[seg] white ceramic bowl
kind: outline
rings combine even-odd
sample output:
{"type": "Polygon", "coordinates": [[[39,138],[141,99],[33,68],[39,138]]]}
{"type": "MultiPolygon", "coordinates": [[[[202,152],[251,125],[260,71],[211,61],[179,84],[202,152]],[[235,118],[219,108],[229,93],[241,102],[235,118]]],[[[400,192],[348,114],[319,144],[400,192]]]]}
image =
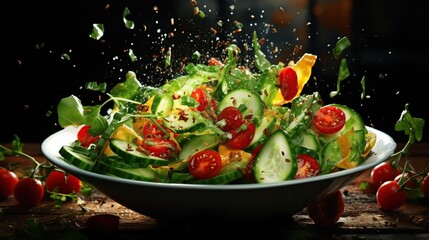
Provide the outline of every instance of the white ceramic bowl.
{"type": "Polygon", "coordinates": [[[69,144],[75,140],[78,128],[68,127],[55,133],[44,140],[41,147],[43,153],[51,163],[88,183],[104,194],[120,204],[144,215],[161,220],[188,220],[205,218],[214,219],[262,219],[271,220],[289,217],[301,211],[309,204],[346,185],[365,171],[386,160],[395,150],[396,144],[390,136],[369,126],[368,130],[376,134],[377,139],[373,152],[365,162],[355,168],[324,175],[304,179],[292,180],[277,183],[257,184],[211,185],[164,183],[148,182],[126,179],[94,173],[80,169],[64,161],[58,152],[62,145],[69,144]]]}

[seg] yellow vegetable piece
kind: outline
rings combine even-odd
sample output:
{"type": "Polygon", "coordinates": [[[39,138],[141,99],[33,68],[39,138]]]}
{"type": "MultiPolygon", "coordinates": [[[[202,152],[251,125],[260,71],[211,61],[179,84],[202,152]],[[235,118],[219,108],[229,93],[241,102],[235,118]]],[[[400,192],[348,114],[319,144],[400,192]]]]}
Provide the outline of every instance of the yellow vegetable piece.
{"type": "MultiPolygon", "coordinates": [[[[299,96],[305,84],[306,84],[310,77],[312,72],[312,68],[316,62],[317,56],[312,54],[306,53],[305,53],[296,64],[295,63],[292,67],[295,71],[297,75],[298,81],[298,91],[296,96],[295,97],[299,96]]],[[[282,95],[281,90],[279,89],[276,94],[275,98],[273,100],[273,105],[278,106],[280,106],[290,102],[293,100],[285,100],[282,95]]]]}
{"type": "MultiPolygon", "coordinates": [[[[336,167],[343,169],[347,169],[352,168],[357,166],[357,162],[353,161],[350,161],[350,159],[351,147],[352,143],[348,137],[348,135],[346,134],[344,134],[338,137],[338,141],[340,145],[341,156],[344,158],[336,164],[336,167]]],[[[349,130],[352,131],[353,131],[353,129],[349,130]]]]}
{"type": "Polygon", "coordinates": [[[376,135],[373,133],[369,133],[365,135],[366,141],[366,143],[365,148],[362,154],[360,155],[364,158],[366,158],[371,151],[375,145],[376,141],[376,135]]]}
{"type": "Polygon", "coordinates": [[[218,146],[218,151],[221,156],[222,162],[222,167],[231,162],[242,161],[244,161],[248,162],[252,159],[252,155],[249,153],[239,149],[236,149],[228,147],[227,145],[222,144],[218,146]]]}
{"type": "MultiPolygon", "coordinates": [[[[144,126],[150,119],[145,117],[136,117],[133,123],[133,129],[138,132],[142,131],[144,126]]],[[[141,114],[151,113],[151,109],[155,96],[152,96],[145,104],[146,107],[144,111],[140,111],[140,115],[141,114]]]]}
{"type": "MultiPolygon", "coordinates": [[[[122,125],[116,129],[109,138],[115,138],[128,141],[133,142],[139,145],[141,144],[142,140],[142,139],[138,134],[138,133],[131,128],[126,125],[122,125]]],[[[103,153],[107,156],[109,156],[114,155],[114,152],[110,149],[109,144],[104,145],[103,153]]]]}

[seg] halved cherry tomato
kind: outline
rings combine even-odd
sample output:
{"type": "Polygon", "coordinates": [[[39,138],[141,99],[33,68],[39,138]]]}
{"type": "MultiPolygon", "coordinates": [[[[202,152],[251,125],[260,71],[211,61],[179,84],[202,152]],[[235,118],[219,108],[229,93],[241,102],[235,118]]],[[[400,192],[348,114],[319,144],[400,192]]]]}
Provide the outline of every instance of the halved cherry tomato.
{"type": "Polygon", "coordinates": [[[205,110],[208,107],[209,103],[209,98],[204,90],[200,88],[197,88],[193,90],[190,96],[195,99],[198,103],[199,104],[196,108],[196,110],[200,112],[205,110]]]}
{"type": "Polygon", "coordinates": [[[77,136],[78,141],[82,144],[80,145],[87,148],[90,144],[94,143],[102,137],[100,136],[94,136],[90,134],[89,130],[91,126],[87,125],[85,125],[78,131],[77,136]]]}
{"type": "Polygon", "coordinates": [[[247,125],[246,129],[240,131],[232,130],[232,138],[226,142],[226,143],[229,147],[239,149],[243,149],[249,145],[253,138],[255,133],[256,127],[251,121],[247,125]]]}
{"type": "Polygon", "coordinates": [[[297,74],[293,68],[288,66],[283,68],[280,72],[279,77],[279,83],[281,92],[284,99],[284,100],[289,101],[296,97],[296,96],[298,92],[298,79],[297,74]]]}
{"type": "Polygon", "coordinates": [[[297,156],[298,164],[298,169],[295,176],[295,179],[299,179],[304,178],[311,177],[319,175],[320,171],[320,166],[317,160],[310,155],[306,154],[300,154],[297,156]]]}
{"type": "Polygon", "coordinates": [[[15,186],[19,180],[18,176],[12,171],[10,171],[4,168],[0,168],[0,199],[3,198],[5,198],[11,195],[13,195],[15,186]]]}
{"type": "Polygon", "coordinates": [[[235,130],[240,127],[243,123],[243,116],[239,109],[236,107],[232,106],[228,106],[223,109],[218,116],[218,121],[225,120],[225,124],[221,127],[223,131],[227,131],[228,132],[234,130],[235,130]]]}
{"type": "Polygon", "coordinates": [[[65,194],[69,194],[75,192],[75,193],[79,193],[82,185],[81,181],[73,175],[71,174],[67,174],[63,172],[54,170],[55,171],[50,172],[45,181],[45,186],[47,191],[51,192],[55,192],[65,194]]]}
{"type": "Polygon", "coordinates": [[[28,177],[30,178],[24,178],[20,179],[18,183],[16,185],[14,191],[14,197],[19,204],[24,207],[33,207],[38,205],[42,201],[44,194],[45,188],[42,182],[38,179],[28,177]]]}
{"type": "Polygon", "coordinates": [[[315,112],[312,120],[313,124],[317,130],[323,134],[331,134],[337,132],[342,129],[345,124],[346,120],[346,116],[344,112],[339,108],[334,106],[328,105],[321,108],[315,112]]]}
{"type": "Polygon", "coordinates": [[[214,177],[218,174],[222,166],[222,162],[220,154],[216,151],[208,149],[207,150],[203,150],[196,153],[190,159],[188,168],[192,176],[199,179],[204,179],[214,177]]]}
{"type": "Polygon", "coordinates": [[[168,159],[174,156],[178,153],[178,147],[176,143],[172,140],[163,138],[145,138],[142,142],[142,147],[152,155],[158,157],[166,159],[168,159]]]}

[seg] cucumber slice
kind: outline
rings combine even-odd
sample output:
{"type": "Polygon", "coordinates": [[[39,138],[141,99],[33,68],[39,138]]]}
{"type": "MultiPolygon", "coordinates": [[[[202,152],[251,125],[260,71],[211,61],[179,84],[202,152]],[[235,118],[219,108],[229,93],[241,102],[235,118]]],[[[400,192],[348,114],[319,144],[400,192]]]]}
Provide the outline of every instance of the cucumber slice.
{"type": "Polygon", "coordinates": [[[366,131],[365,125],[363,120],[361,117],[355,110],[348,107],[344,105],[338,104],[331,104],[329,105],[335,106],[339,108],[345,113],[346,117],[346,122],[345,126],[342,131],[342,132],[346,132],[353,127],[354,131],[362,130],[366,131]]]}
{"type": "Polygon", "coordinates": [[[113,138],[110,141],[109,147],[110,145],[111,150],[119,156],[122,157],[124,162],[131,164],[137,163],[141,167],[146,167],[150,165],[161,166],[169,165],[169,161],[165,159],[154,156],[148,155],[142,152],[137,150],[138,148],[137,144],[129,142],[124,140],[113,138]]]}
{"type": "Polygon", "coordinates": [[[106,164],[101,162],[99,164],[103,165],[104,164],[106,169],[106,170],[105,174],[109,174],[113,175],[117,177],[135,180],[144,181],[156,181],[157,179],[157,175],[155,171],[153,169],[149,168],[121,168],[110,166],[106,164]]]}
{"type": "Polygon", "coordinates": [[[361,155],[366,147],[364,130],[354,131],[351,128],[350,130],[334,140],[330,142],[326,145],[322,151],[321,162],[321,173],[324,174],[330,173],[339,163],[352,167],[354,167],[362,163],[364,159],[361,155]]]}
{"type": "Polygon", "coordinates": [[[233,181],[243,177],[243,172],[239,170],[235,170],[223,173],[222,174],[220,173],[216,176],[212,178],[206,179],[200,179],[193,181],[192,181],[188,183],[199,184],[226,184],[233,181]]]}
{"type": "Polygon", "coordinates": [[[321,145],[318,140],[315,134],[310,132],[304,132],[302,138],[303,136],[302,141],[299,145],[300,146],[314,151],[317,152],[320,150],[321,145]]]}
{"type": "Polygon", "coordinates": [[[297,170],[297,160],[291,144],[290,145],[288,137],[283,130],[276,130],[267,140],[267,141],[256,156],[254,162],[254,167],[253,167],[255,179],[258,183],[278,182],[294,178],[297,170]]]}
{"type": "Polygon", "coordinates": [[[268,129],[272,128],[276,121],[276,119],[275,117],[263,116],[262,120],[258,127],[256,128],[255,133],[252,140],[247,148],[250,149],[252,149],[258,145],[265,141],[266,137],[266,129],[268,129]]]}
{"type": "Polygon", "coordinates": [[[59,153],[66,161],[75,166],[79,168],[85,170],[90,171],[92,170],[94,166],[94,162],[90,159],[90,157],[74,151],[72,147],[67,145],[65,145],[60,148],[59,153]]]}
{"type": "MultiPolygon", "coordinates": [[[[138,162],[127,161],[122,158],[124,157],[116,156],[104,156],[102,160],[103,163],[110,166],[120,168],[130,169],[135,168],[140,168],[141,166],[142,165],[138,162]]],[[[98,160],[96,163],[96,165],[98,161],[99,162],[98,160]]]]}
{"type": "Polygon", "coordinates": [[[245,168],[246,170],[247,162],[245,161],[238,161],[236,162],[232,162],[224,166],[221,170],[217,176],[211,178],[205,179],[200,179],[192,181],[188,182],[190,183],[199,184],[227,184],[240,178],[244,176],[245,168]]]}
{"type": "Polygon", "coordinates": [[[153,101],[152,108],[152,113],[153,113],[159,116],[164,117],[168,115],[171,110],[173,106],[173,100],[170,95],[164,94],[157,94],[154,99],[153,101]]]}
{"type": "Polygon", "coordinates": [[[251,92],[250,90],[244,89],[238,89],[228,93],[222,100],[219,105],[218,110],[220,112],[225,108],[229,106],[233,106],[238,107],[242,104],[246,105],[246,109],[243,113],[244,118],[251,116],[251,119],[261,119],[263,115],[264,107],[263,102],[260,96],[251,92]]]}
{"type": "Polygon", "coordinates": [[[201,115],[193,110],[186,106],[181,106],[176,108],[175,108],[164,118],[164,122],[165,126],[173,130],[178,133],[191,132],[203,127],[206,125],[205,121],[201,116],[201,115]]]}
{"type": "Polygon", "coordinates": [[[95,172],[104,174],[110,171],[111,168],[120,168],[127,169],[140,168],[140,165],[137,163],[125,163],[122,158],[123,157],[115,156],[104,156],[102,160],[96,160],[93,169],[94,173],[95,172]]]}
{"type": "Polygon", "coordinates": [[[171,176],[171,182],[176,183],[186,183],[195,180],[195,178],[188,172],[173,172],[171,176]]]}
{"type": "Polygon", "coordinates": [[[173,163],[173,169],[177,171],[178,171],[182,170],[188,166],[188,162],[190,157],[194,154],[202,150],[208,149],[212,149],[216,148],[221,142],[221,139],[219,135],[215,134],[208,134],[204,135],[199,135],[194,137],[182,147],[181,151],[179,155],[178,163],[173,163]]]}

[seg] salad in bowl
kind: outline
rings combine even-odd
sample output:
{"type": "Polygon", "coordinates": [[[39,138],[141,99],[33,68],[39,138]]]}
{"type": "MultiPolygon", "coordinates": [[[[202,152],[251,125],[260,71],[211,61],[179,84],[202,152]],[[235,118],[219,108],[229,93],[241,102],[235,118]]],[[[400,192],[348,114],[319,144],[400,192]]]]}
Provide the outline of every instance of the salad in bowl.
{"type": "MultiPolygon", "coordinates": [[[[63,98],[57,107],[59,125],[65,128],[48,137],[42,144],[42,151],[50,162],[84,181],[123,206],[152,218],[167,220],[242,220],[247,221],[284,219],[340,189],[365,171],[389,158],[397,145],[390,136],[378,130],[365,125],[361,116],[354,110],[342,104],[325,104],[318,91],[306,94],[303,90],[310,77],[318,56],[306,53],[295,62],[271,64],[260,49],[255,33],[253,38],[254,62],[245,66],[239,64],[240,48],[233,43],[225,48],[223,60],[212,58],[206,63],[188,63],[184,68],[185,74],[170,79],[158,87],[143,85],[134,71],[127,72],[125,80],[113,86],[98,105],[83,105],[80,99],[73,95],[63,98]]],[[[90,83],[87,88],[105,92],[105,85],[90,83]]]]}
{"type": "Polygon", "coordinates": [[[143,85],[132,71],[127,72],[125,81],[115,85],[107,95],[107,100],[100,105],[86,106],[74,95],[62,99],[57,107],[59,124],[63,127],[75,126],[79,128],[73,142],[60,147],[59,153],[64,160],[82,170],[120,178],[149,182],[183,184],[223,185],[228,184],[266,184],[319,176],[357,167],[368,158],[376,142],[376,134],[368,130],[359,114],[351,108],[341,104],[325,104],[318,92],[303,95],[302,91],[310,77],[318,56],[306,53],[296,62],[271,64],[261,51],[255,34],[253,41],[255,69],[238,65],[239,47],[233,44],[226,48],[226,56],[224,60],[212,58],[207,64],[190,63],[185,66],[186,73],[157,87],[143,85]]]}

